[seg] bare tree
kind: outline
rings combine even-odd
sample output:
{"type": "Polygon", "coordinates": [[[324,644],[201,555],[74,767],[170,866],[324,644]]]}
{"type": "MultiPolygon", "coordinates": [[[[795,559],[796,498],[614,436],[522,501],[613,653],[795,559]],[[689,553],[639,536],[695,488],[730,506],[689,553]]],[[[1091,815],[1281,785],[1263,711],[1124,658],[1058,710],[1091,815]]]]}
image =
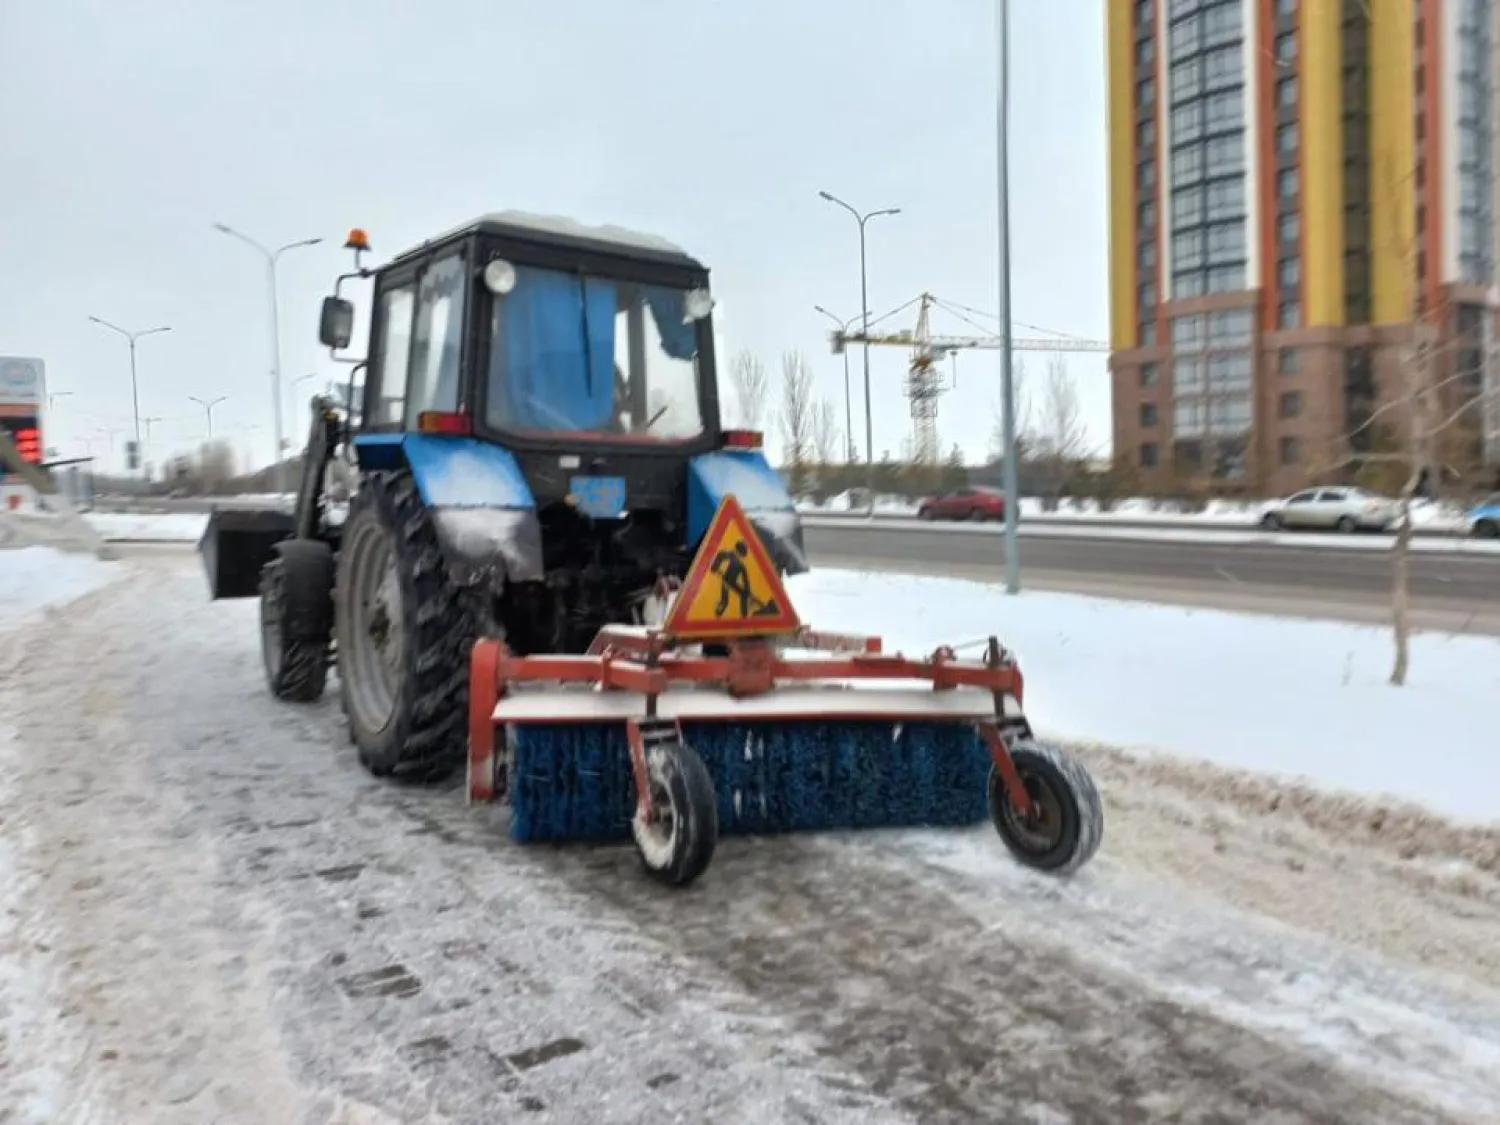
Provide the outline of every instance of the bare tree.
{"type": "MultiPolygon", "coordinates": [[[[1487,390],[1467,399],[1457,410],[1444,417],[1439,391],[1470,374],[1463,369],[1439,381],[1435,376],[1440,356],[1460,343],[1452,340],[1438,347],[1436,330],[1422,299],[1417,266],[1418,236],[1399,213],[1393,228],[1401,241],[1397,248],[1404,258],[1403,281],[1408,289],[1407,341],[1400,346],[1400,391],[1342,438],[1325,471],[1331,472],[1355,463],[1397,466],[1405,480],[1397,495],[1397,533],[1393,552],[1392,599],[1393,662],[1389,684],[1404,686],[1410,665],[1410,546],[1413,535],[1412,502],[1439,468],[1438,438],[1495,393],[1487,390]],[[1354,439],[1389,415],[1397,425],[1398,439],[1394,451],[1353,453],[1354,439]]],[[[1387,174],[1396,179],[1388,163],[1387,174]]]]}
{"type": "MultiPolygon", "coordinates": [[[[1026,374],[1024,362],[1020,355],[1012,356],[1012,383],[1015,402],[1015,427],[1017,442],[1022,461],[1027,457],[1030,445],[1031,415],[1031,403],[1026,390],[1026,374]]],[[[997,460],[1005,455],[1003,403],[997,398],[993,411],[993,422],[990,443],[990,454],[997,460]]]]}
{"type": "Polygon", "coordinates": [[[811,430],[811,444],[817,463],[824,467],[832,465],[835,461],[839,444],[840,435],[833,403],[827,399],[821,399],[814,405],[811,430]]]}
{"type": "Polygon", "coordinates": [[[805,486],[805,471],[811,455],[814,420],[812,416],[812,371],[806,360],[800,353],[788,351],[782,356],[782,401],[779,421],[784,460],[792,468],[793,490],[799,493],[805,486]]]}
{"type": "Polygon", "coordinates": [[[1065,358],[1059,353],[1050,357],[1033,444],[1045,480],[1048,499],[1055,501],[1076,463],[1087,455],[1087,430],[1083,423],[1076,382],[1068,371],[1065,358]]]}
{"type": "Polygon", "coordinates": [[[768,387],[768,378],[766,368],[759,358],[747,350],[742,350],[735,355],[730,367],[730,373],[736,396],[740,421],[747,429],[758,430],[765,415],[768,387]]]}

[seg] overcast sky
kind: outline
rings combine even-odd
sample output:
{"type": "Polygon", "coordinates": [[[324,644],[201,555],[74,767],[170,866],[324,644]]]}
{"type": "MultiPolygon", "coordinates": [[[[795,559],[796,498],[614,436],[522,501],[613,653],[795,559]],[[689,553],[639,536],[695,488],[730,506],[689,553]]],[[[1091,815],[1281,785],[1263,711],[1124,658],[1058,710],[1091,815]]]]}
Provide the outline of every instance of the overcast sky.
{"type": "MultiPolygon", "coordinates": [[[[318,235],[327,242],[283,257],[280,278],[286,402],[299,375],[298,402],[337,370],[316,343],[317,302],[349,257],[340,247],[351,224],[368,229],[378,259],[483,212],[515,208],[651,230],[677,241],[711,266],[728,347],[750,347],[774,366],[785,348],[803,350],[842,416],[842,362],[829,353],[819,303],[848,318],[860,309],[855,220],[816,195],[823,188],[862,209],[903,208],[868,224],[870,305],[877,316],[925,290],[964,305],[997,308],[994,0],[549,0],[361,0],[0,0],[0,354],[42,356],[56,401],[47,441],[66,453],[107,450],[101,430],[117,429],[116,456],[132,419],[126,341],[88,321],[91,314],[131,329],[173,327],[139,342],[141,414],[154,417],[153,455],[201,441],[204,412],[187,397],[230,396],[215,413],[215,429],[261,463],[271,454],[270,344],[264,263],[251,249],[211,229],[220,220],[271,246],[318,235]]],[[[1099,340],[1107,330],[1105,54],[1102,0],[1012,0],[1012,199],[1016,320],[1099,340]]],[[[978,459],[986,449],[998,399],[998,355],[980,352],[958,360],[957,387],[940,404],[940,439],[978,459]]],[[[873,349],[875,448],[899,456],[911,424],[901,387],[906,351],[873,349]]],[[[1107,447],[1109,402],[1103,355],[1070,355],[1093,439],[1107,447]]],[[[289,435],[300,445],[307,422],[288,405],[289,435]]],[[[856,432],[863,437],[858,355],[854,356],[856,432]]],[[[1027,356],[1031,384],[1040,384],[1045,354],[1027,356]]],[[[961,320],[941,319],[938,331],[973,333],[961,320]]],[[[912,327],[910,312],[886,326],[912,327]]]]}

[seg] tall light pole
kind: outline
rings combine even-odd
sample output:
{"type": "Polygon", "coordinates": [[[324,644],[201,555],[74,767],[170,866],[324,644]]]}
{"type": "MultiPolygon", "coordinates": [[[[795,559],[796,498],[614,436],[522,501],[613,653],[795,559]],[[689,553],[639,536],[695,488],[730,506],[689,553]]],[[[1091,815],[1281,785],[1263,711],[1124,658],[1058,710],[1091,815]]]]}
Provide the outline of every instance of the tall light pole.
{"type": "Polygon", "coordinates": [[[317,237],[290,242],[272,250],[241,232],[221,222],[214,222],[213,229],[242,241],[262,254],[266,261],[269,291],[272,361],[271,372],[273,395],[274,454],[273,459],[275,486],[278,492],[286,492],[283,459],[282,385],[280,370],[278,294],[277,288],[276,267],[281,255],[293,249],[319,244],[323,239],[317,237]]]}
{"type": "Polygon", "coordinates": [[[997,0],[998,47],[997,100],[998,261],[1000,304],[1000,333],[1006,344],[1000,349],[1002,392],[1002,424],[1005,455],[1003,474],[1005,497],[1004,547],[1006,592],[1010,595],[1020,591],[1017,523],[1019,498],[1013,368],[1011,343],[1012,339],[1008,194],[1008,96],[1009,74],[1008,34],[1008,0],[997,0]]]}
{"type": "MultiPolygon", "coordinates": [[[[857,450],[852,421],[852,405],[850,383],[849,354],[846,345],[842,348],[844,369],[844,384],[846,411],[846,463],[853,464],[857,450]]],[[[858,316],[843,321],[821,305],[814,305],[815,310],[831,320],[837,327],[841,336],[848,328],[858,316]]]]}
{"type": "Polygon", "coordinates": [[[211,443],[213,439],[213,432],[212,411],[215,406],[226,400],[227,396],[219,396],[210,400],[206,400],[193,396],[186,396],[191,400],[204,408],[207,416],[207,430],[206,441],[211,443]]]}
{"type": "MultiPolygon", "coordinates": [[[[820,198],[846,209],[856,220],[859,228],[862,320],[862,334],[868,337],[869,319],[869,304],[867,294],[867,269],[865,228],[869,219],[882,215],[895,215],[900,213],[900,208],[885,208],[862,214],[851,205],[825,191],[819,191],[820,198]]],[[[869,510],[873,514],[874,481],[873,434],[869,356],[869,343],[867,339],[863,343],[863,369],[865,404],[866,451],[867,465],[866,482],[869,495],[869,510]]]]}
{"type": "Polygon", "coordinates": [[[139,411],[136,353],[136,341],[140,338],[151,334],[167,332],[171,330],[170,326],[162,326],[136,332],[129,331],[91,314],[88,319],[125,337],[129,344],[134,425],[134,438],[137,454],[141,459],[141,465],[145,466],[141,440],[141,419],[139,411]]]}

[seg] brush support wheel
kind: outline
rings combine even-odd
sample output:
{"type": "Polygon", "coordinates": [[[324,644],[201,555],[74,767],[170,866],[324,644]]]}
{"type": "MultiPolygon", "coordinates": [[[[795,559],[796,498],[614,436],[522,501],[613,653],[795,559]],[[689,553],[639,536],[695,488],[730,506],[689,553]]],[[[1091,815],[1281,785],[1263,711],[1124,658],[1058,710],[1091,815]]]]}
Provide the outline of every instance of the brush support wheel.
{"type": "Polygon", "coordinates": [[[1007,788],[997,769],[991,768],[988,785],[991,820],[1009,851],[1025,866],[1059,875],[1071,874],[1092,858],[1102,838],[1103,815],[1099,793],[1090,775],[1073,757],[1058,747],[1022,740],[1011,745],[1010,756],[1034,806],[1035,815],[1024,819],[1014,811],[1007,788]]]}
{"type": "Polygon", "coordinates": [[[647,746],[646,759],[650,798],[655,815],[649,823],[638,812],[632,822],[632,834],[644,868],[654,879],[672,886],[687,886],[708,868],[716,846],[718,834],[716,794],[712,778],[699,755],[684,742],[674,741],[647,746]]]}

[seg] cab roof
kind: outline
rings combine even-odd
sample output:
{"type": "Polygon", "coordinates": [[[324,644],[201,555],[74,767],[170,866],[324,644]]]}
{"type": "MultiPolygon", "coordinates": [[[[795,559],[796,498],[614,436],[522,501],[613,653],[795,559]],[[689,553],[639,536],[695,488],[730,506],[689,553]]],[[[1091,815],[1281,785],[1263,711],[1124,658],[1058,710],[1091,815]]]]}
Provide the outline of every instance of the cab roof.
{"type": "Polygon", "coordinates": [[[486,214],[440,233],[392,259],[390,265],[434,246],[474,232],[526,241],[601,251],[704,270],[705,266],[675,243],[659,236],[612,225],[589,225],[567,217],[546,215],[511,210],[486,214]]]}

